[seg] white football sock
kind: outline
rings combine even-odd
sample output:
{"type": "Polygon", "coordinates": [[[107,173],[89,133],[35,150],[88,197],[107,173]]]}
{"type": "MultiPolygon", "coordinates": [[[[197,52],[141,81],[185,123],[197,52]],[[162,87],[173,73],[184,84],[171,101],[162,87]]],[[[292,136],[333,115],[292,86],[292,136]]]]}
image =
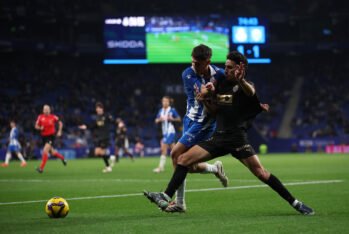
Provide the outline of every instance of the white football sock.
{"type": "Polygon", "coordinates": [[[293,207],[295,207],[299,202],[296,198],[295,200],[292,204],[293,207]]]}
{"type": "Polygon", "coordinates": [[[22,162],[26,162],[23,156],[19,151],[17,154],[17,156],[20,160],[22,162]]]}
{"type": "Polygon", "coordinates": [[[11,158],[11,154],[12,153],[8,152],[6,154],[5,160],[5,164],[9,164],[9,162],[11,158]]]}
{"type": "Polygon", "coordinates": [[[166,162],[166,155],[161,155],[160,158],[159,168],[162,170],[163,170],[166,162]]]}
{"type": "Polygon", "coordinates": [[[218,172],[217,166],[213,164],[204,163],[206,164],[206,168],[205,169],[202,173],[207,174],[207,173],[211,173],[213,174],[218,172]]]}
{"type": "Polygon", "coordinates": [[[177,204],[181,205],[185,205],[185,194],[186,180],[184,180],[181,186],[177,189],[176,198],[177,204]]]}

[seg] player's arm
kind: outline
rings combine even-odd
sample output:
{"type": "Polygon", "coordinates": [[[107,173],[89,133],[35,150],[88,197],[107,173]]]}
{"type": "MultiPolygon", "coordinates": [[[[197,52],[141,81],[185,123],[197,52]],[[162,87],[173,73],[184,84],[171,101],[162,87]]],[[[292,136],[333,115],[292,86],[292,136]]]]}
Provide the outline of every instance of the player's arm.
{"type": "Polygon", "coordinates": [[[155,123],[157,124],[163,121],[162,117],[161,119],[161,113],[160,115],[161,110],[160,110],[157,115],[155,119],[155,123]]]}
{"type": "Polygon", "coordinates": [[[215,101],[216,91],[215,93],[215,88],[213,84],[211,84],[209,83],[204,86],[201,87],[201,91],[200,94],[197,95],[197,99],[200,98],[207,112],[214,116],[216,115],[217,111],[217,106],[215,101]]]}
{"type": "Polygon", "coordinates": [[[181,122],[181,118],[175,109],[172,109],[172,114],[169,118],[169,121],[174,122],[181,122]]]}
{"type": "Polygon", "coordinates": [[[213,101],[213,97],[211,98],[207,98],[204,100],[203,101],[204,106],[207,112],[213,116],[215,116],[217,112],[217,106],[215,102],[213,101]]]}
{"type": "Polygon", "coordinates": [[[255,94],[255,90],[254,86],[245,80],[246,73],[245,66],[243,63],[240,63],[240,65],[236,65],[239,67],[235,70],[235,77],[236,79],[243,91],[247,96],[252,96],[255,94]]]}
{"type": "Polygon", "coordinates": [[[59,120],[58,123],[58,128],[57,135],[59,138],[62,134],[63,126],[63,122],[59,120]]]}
{"type": "Polygon", "coordinates": [[[40,117],[39,117],[36,122],[35,125],[35,129],[41,131],[42,131],[44,127],[40,124],[40,117]]]}

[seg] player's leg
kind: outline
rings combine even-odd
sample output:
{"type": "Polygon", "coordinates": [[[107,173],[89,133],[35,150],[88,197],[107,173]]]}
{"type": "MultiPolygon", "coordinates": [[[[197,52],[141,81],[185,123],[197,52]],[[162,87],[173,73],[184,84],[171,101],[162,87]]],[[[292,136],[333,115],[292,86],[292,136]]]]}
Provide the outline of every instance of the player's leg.
{"type": "Polygon", "coordinates": [[[15,151],[17,152],[14,152],[18,158],[21,162],[21,167],[23,167],[27,166],[26,160],[24,158],[21,152],[20,153],[20,148],[19,148],[15,151]]]}
{"type": "Polygon", "coordinates": [[[164,172],[164,169],[166,161],[166,157],[168,150],[169,145],[164,143],[164,139],[160,142],[161,144],[161,154],[160,159],[159,166],[153,170],[153,172],[158,173],[162,172],[163,170],[164,172]]]}
{"type": "MultiPolygon", "coordinates": [[[[184,180],[182,184],[179,186],[176,194],[176,198],[171,207],[171,209],[178,210],[182,209],[184,212],[186,209],[185,196],[186,180],[184,180]]],[[[173,166],[175,169],[177,165],[177,161],[179,157],[179,156],[188,151],[189,147],[179,141],[174,145],[174,146],[171,151],[171,157],[173,166]]]]}
{"type": "Polygon", "coordinates": [[[313,210],[294,198],[294,197],[287,189],[278,178],[266,170],[262,165],[257,155],[253,155],[253,156],[245,158],[240,159],[241,162],[247,167],[248,167],[251,172],[263,182],[270,186],[276,192],[293,207],[298,211],[303,214],[308,215],[313,215],[314,211],[313,210]]]}
{"type": "Polygon", "coordinates": [[[170,201],[179,187],[184,181],[189,170],[189,167],[196,163],[197,163],[209,160],[212,158],[211,154],[207,151],[199,146],[196,145],[186,152],[178,157],[177,161],[177,165],[172,177],[164,193],[159,193],[145,192],[144,194],[148,199],[157,204],[160,208],[165,210],[167,208],[170,201]]]}
{"type": "Polygon", "coordinates": [[[39,167],[38,169],[37,167],[37,171],[40,173],[42,173],[44,169],[47,162],[49,153],[51,149],[51,146],[50,142],[43,141],[45,142],[42,154],[42,161],[39,167]]]}
{"type": "Polygon", "coordinates": [[[51,147],[51,152],[50,150],[51,155],[55,157],[60,159],[65,167],[67,164],[67,162],[64,156],[57,151],[52,145],[51,147]]]}
{"type": "Polygon", "coordinates": [[[134,161],[134,157],[133,156],[129,151],[128,148],[129,150],[129,143],[127,138],[125,138],[123,146],[123,150],[124,154],[128,156],[132,161],[134,161]]]}
{"type": "Polygon", "coordinates": [[[103,157],[102,158],[104,162],[105,166],[105,168],[103,170],[104,173],[110,172],[112,171],[112,167],[110,166],[109,159],[109,155],[107,153],[107,143],[105,142],[101,142],[98,148],[97,146],[95,150],[97,156],[103,157]]]}
{"type": "Polygon", "coordinates": [[[6,153],[5,159],[4,163],[1,164],[2,167],[8,167],[9,166],[9,162],[10,162],[12,155],[12,153],[9,148],[6,153]]]}
{"type": "Polygon", "coordinates": [[[114,154],[116,159],[116,162],[119,162],[119,152],[120,148],[119,150],[119,145],[118,141],[116,141],[114,150],[114,154]]]}

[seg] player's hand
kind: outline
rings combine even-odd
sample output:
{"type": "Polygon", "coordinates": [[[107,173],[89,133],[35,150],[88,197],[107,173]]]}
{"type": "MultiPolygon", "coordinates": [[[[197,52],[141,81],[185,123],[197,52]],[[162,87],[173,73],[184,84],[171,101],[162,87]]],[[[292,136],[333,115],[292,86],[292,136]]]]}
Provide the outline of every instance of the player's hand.
{"type": "Polygon", "coordinates": [[[86,130],[87,128],[87,127],[84,123],[83,125],[79,125],[78,128],[82,130],[86,130]]]}
{"type": "Polygon", "coordinates": [[[261,107],[263,111],[268,112],[269,112],[270,108],[271,107],[267,104],[260,103],[260,107],[261,107]]]}
{"type": "Polygon", "coordinates": [[[203,101],[205,98],[203,94],[201,93],[197,93],[195,99],[198,101],[203,101]]]}
{"type": "Polygon", "coordinates": [[[237,82],[241,82],[245,77],[246,73],[245,63],[244,65],[241,61],[239,65],[236,65],[237,67],[234,72],[234,76],[237,82]]]}
{"type": "Polygon", "coordinates": [[[210,92],[214,92],[215,91],[215,87],[213,83],[212,82],[208,82],[205,86],[206,89],[210,92]]]}
{"type": "Polygon", "coordinates": [[[58,131],[57,133],[57,137],[61,137],[62,135],[62,131],[58,131]]]}

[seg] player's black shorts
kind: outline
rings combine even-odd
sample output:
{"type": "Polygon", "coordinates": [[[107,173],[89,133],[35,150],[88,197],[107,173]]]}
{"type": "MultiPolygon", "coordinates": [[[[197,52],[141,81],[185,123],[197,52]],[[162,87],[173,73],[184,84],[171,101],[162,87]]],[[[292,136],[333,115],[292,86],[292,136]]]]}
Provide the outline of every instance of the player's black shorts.
{"type": "Polygon", "coordinates": [[[108,148],[109,144],[110,144],[109,139],[96,139],[94,143],[95,147],[99,147],[104,149],[108,148]]]}
{"type": "Polygon", "coordinates": [[[42,143],[44,147],[46,143],[50,144],[53,148],[55,140],[55,135],[50,135],[48,136],[42,136],[42,143]]]}
{"type": "Polygon", "coordinates": [[[211,138],[206,141],[200,142],[198,145],[210,153],[213,158],[219,157],[224,155],[229,154],[238,159],[242,159],[250,157],[256,154],[252,146],[249,144],[246,131],[242,130],[237,131],[228,133],[223,133],[215,132],[211,138]]]}

